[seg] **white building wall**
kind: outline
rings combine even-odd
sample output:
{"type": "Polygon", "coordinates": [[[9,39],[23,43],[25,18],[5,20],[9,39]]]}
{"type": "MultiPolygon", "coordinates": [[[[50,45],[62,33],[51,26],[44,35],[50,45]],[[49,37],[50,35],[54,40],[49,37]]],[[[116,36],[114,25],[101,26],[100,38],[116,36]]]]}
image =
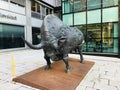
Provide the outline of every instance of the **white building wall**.
{"type": "Polygon", "coordinates": [[[25,38],[28,42],[32,42],[32,30],[31,17],[31,4],[30,0],[26,0],[26,27],[25,38]]]}
{"type": "Polygon", "coordinates": [[[0,9],[0,22],[3,23],[13,24],[18,25],[24,25],[22,26],[26,25],[26,19],[25,15],[18,14],[8,11],[7,11],[0,9]]]}
{"type": "Polygon", "coordinates": [[[41,0],[53,6],[55,6],[55,0],[41,0]]]}
{"type": "Polygon", "coordinates": [[[12,4],[12,3],[0,0],[0,9],[1,9],[11,12],[9,11],[16,13],[25,15],[25,7],[18,6],[17,4],[12,4]]]}
{"type": "Polygon", "coordinates": [[[31,23],[33,28],[34,27],[40,28],[42,24],[42,21],[44,21],[39,19],[33,18],[31,18],[31,23]]]}

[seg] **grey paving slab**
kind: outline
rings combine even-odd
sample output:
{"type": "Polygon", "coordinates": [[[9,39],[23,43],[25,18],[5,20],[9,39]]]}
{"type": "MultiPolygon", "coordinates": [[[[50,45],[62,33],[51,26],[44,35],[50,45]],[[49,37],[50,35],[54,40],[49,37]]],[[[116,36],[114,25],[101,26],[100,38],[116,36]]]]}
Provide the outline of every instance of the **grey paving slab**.
{"type": "MultiPolygon", "coordinates": [[[[11,57],[14,57],[15,69],[15,76],[18,76],[24,74],[33,70],[44,65],[46,65],[46,61],[44,59],[44,55],[42,50],[34,50],[29,49],[25,50],[14,51],[6,52],[0,52],[0,90],[38,90],[38,89],[31,87],[18,83],[13,83],[12,81],[13,75],[12,77],[12,72],[11,57]]],[[[95,63],[95,64],[88,73],[82,81],[78,86],[76,89],[77,90],[120,90],[120,60],[119,58],[109,57],[96,56],[84,55],[84,59],[87,60],[96,62],[95,63]]],[[[69,54],[69,57],[75,58],[79,58],[79,55],[73,54],[69,54]]]]}

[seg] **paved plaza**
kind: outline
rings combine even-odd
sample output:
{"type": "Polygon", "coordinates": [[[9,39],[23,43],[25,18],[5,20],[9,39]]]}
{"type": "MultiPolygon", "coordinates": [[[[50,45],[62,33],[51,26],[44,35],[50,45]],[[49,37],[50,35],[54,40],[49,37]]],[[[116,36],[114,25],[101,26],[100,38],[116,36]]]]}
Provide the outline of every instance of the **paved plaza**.
{"type": "MultiPolygon", "coordinates": [[[[12,82],[12,79],[17,76],[24,74],[40,67],[46,65],[46,62],[43,57],[44,57],[43,50],[35,50],[28,49],[24,50],[15,51],[7,52],[0,52],[0,90],[40,90],[32,87],[31,87],[18,83],[12,82]]],[[[94,61],[95,63],[94,65],[82,81],[78,86],[76,89],[77,90],[120,90],[120,59],[118,58],[110,57],[96,56],[84,55],[84,59],[90,61],[94,61]]],[[[69,54],[69,57],[75,58],[79,58],[79,55],[73,54],[69,54]]]]}

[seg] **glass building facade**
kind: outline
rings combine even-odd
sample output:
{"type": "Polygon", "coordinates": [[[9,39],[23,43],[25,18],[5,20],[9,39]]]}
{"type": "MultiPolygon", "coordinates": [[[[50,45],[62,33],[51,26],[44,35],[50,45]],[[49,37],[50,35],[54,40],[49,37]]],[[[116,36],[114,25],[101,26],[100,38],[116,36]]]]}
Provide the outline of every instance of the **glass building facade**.
{"type": "Polygon", "coordinates": [[[24,47],[25,46],[23,40],[22,41],[21,37],[24,37],[24,27],[22,26],[18,26],[6,24],[0,24],[0,49],[6,49],[13,48],[17,48],[24,47]]]}
{"type": "Polygon", "coordinates": [[[82,48],[84,53],[89,54],[96,54],[96,53],[100,55],[114,55],[120,57],[120,33],[119,12],[119,0],[62,0],[62,19],[64,23],[72,27],[76,27],[80,29],[83,33],[84,34],[84,38],[85,42],[83,44],[83,48],[82,48]]]}

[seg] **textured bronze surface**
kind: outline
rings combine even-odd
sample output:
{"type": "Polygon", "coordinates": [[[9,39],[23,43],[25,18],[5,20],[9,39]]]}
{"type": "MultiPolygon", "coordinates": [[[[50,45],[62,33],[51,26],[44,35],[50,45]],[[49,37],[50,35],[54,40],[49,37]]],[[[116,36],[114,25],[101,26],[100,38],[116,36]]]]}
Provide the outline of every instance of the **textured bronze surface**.
{"type": "Polygon", "coordinates": [[[52,63],[51,68],[53,69],[48,70],[44,70],[45,66],[39,68],[23,75],[17,77],[13,79],[13,81],[21,83],[27,85],[43,90],[75,90],[75,89],[79,84],[84,77],[88,72],[94,64],[94,62],[89,61],[85,61],[84,64],[81,64],[79,60],[77,59],[70,58],[69,61],[69,62],[71,66],[71,72],[72,73],[68,74],[64,71],[66,71],[64,67],[65,67],[65,65],[62,60],[52,63]]]}

